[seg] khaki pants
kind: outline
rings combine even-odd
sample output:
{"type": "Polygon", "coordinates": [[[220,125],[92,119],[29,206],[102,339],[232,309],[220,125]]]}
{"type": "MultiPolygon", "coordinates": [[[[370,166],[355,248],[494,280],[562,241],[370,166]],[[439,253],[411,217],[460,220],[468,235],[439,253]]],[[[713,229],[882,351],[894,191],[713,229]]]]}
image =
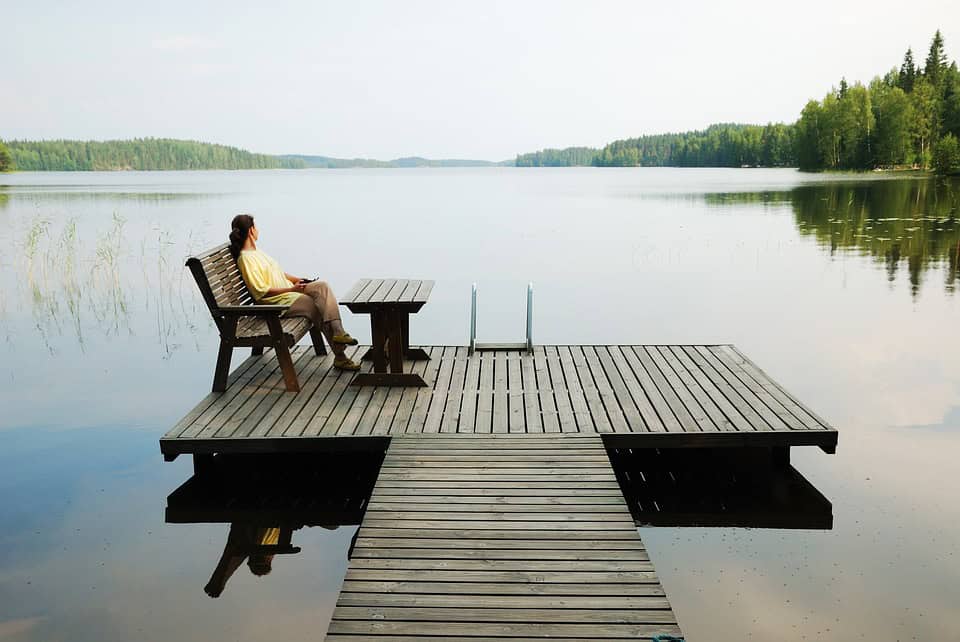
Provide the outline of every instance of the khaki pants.
{"type": "Polygon", "coordinates": [[[285,316],[290,317],[300,316],[310,318],[321,330],[336,354],[341,355],[343,351],[343,346],[332,343],[331,339],[334,334],[339,334],[344,332],[341,321],[339,305],[333,292],[326,281],[315,281],[306,285],[304,292],[290,307],[285,316]]]}

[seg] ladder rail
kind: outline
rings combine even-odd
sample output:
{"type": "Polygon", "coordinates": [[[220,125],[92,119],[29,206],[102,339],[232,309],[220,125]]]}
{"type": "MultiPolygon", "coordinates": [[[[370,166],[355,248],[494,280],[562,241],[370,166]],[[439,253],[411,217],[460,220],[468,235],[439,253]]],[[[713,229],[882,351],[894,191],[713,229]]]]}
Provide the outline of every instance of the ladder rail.
{"type": "Polygon", "coordinates": [[[532,332],[533,322],[533,282],[528,282],[526,305],[526,323],[525,342],[521,344],[505,343],[477,343],[476,338],[478,289],[476,283],[472,283],[471,294],[471,305],[470,328],[468,351],[471,355],[477,351],[516,350],[525,350],[528,354],[533,354],[533,336],[532,332]]]}

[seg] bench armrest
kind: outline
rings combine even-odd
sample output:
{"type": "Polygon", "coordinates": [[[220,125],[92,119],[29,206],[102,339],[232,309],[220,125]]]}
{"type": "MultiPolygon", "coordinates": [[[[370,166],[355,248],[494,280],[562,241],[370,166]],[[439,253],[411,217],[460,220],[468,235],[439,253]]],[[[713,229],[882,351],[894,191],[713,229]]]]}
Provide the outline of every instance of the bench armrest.
{"type": "Polygon", "coordinates": [[[282,305],[244,305],[242,306],[222,306],[218,308],[218,312],[224,316],[256,316],[261,317],[280,316],[288,310],[290,306],[282,305]]]}

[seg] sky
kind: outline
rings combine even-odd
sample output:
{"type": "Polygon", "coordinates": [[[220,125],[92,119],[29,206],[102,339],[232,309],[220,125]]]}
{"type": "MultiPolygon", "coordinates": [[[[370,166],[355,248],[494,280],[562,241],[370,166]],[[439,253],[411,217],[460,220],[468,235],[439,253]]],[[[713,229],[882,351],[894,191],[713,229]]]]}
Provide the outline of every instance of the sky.
{"type": "Polygon", "coordinates": [[[821,97],[842,78],[865,82],[899,64],[908,45],[922,63],[935,29],[942,30],[950,60],[960,59],[960,3],[955,0],[915,0],[910,3],[854,0],[814,0],[787,4],[756,0],[647,2],[581,1],[442,1],[180,2],[0,0],[0,139],[109,139],[154,136],[218,142],[264,153],[295,153],[387,159],[408,156],[502,160],[546,147],[601,146],[617,138],[702,128],[714,122],[794,122],[808,99],[821,97]]]}

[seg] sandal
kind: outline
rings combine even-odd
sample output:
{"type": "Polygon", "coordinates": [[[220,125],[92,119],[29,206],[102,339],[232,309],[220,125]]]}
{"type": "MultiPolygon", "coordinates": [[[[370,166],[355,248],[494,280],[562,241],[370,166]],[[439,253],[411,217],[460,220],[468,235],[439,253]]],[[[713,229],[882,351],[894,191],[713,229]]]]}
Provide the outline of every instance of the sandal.
{"type": "Polygon", "coordinates": [[[335,359],[333,367],[340,370],[349,371],[357,371],[361,368],[360,364],[355,363],[348,357],[343,357],[335,359]]]}
{"type": "Polygon", "coordinates": [[[344,333],[342,334],[336,334],[331,337],[331,342],[336,344],[352,346],[357,345],[359,342],[348,333],[344,333]]]}

